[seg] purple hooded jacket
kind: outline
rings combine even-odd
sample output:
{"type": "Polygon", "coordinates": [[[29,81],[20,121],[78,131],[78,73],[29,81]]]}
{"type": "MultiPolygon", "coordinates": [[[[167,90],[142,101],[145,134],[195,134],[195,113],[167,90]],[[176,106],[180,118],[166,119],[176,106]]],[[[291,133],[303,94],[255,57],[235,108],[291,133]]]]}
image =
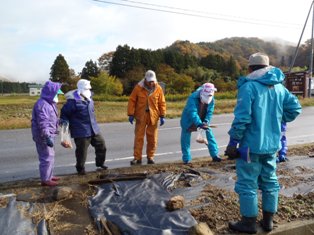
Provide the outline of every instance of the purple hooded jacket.
{"type": "Polygon", "coordinates": [[[32,115],[31,127],[33,139],[35,141],[44,141],[46,137],[53,137],[57,134],[58,124],[58,112],[56,104],[53,100],[56,95],[61,87],[61,84],[55,82],[47,81],[42,89],[40,98],[35,104],[33,108],[32,115]]]}

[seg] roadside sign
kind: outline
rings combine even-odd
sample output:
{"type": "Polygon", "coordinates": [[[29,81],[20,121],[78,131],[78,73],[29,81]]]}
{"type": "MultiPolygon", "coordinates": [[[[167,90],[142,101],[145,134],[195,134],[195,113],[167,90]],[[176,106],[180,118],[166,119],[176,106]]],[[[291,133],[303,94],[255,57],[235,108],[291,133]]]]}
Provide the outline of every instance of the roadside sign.
{"type": "Polygon", "coordinates": [[[309,76],[309,75],[307,71],[302,71],[304,72],[297,72],[285,73],[286,78],[285,81],[286,86],[289,91],[294,94],[299,96],[308,97],[309,76]]]}

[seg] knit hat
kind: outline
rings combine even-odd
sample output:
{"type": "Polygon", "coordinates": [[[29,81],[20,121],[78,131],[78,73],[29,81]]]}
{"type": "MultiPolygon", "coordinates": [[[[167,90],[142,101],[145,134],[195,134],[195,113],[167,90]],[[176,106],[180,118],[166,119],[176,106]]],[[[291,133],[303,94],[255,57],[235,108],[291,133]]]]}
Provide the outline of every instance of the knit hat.
{"type": "Polygon", "coordinates": [[[262,65],[269,66],[269,58],[266,54],[259,52],[258,53],[252,54],[249,58],[249,66],[258,65],[262,65]]]}

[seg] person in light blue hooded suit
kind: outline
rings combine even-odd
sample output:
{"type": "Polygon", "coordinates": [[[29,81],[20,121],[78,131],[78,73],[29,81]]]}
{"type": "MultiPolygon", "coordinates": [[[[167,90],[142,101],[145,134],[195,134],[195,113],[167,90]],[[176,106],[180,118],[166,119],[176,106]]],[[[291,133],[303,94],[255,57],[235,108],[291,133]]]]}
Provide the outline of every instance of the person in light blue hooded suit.
{"type": "Polygon", "coordinates": [[[189,163],[192,159],[190,149],[191,136],[191,132],[196,131],[198,127],[205,130],[208,144],[207,145],[210,155],[214,161],[218,162],[222,160],[218,155],[219,152],[216,140],[211,129],[209,126],[214,110],[215,103],[214,96],[214,92],[217,90],[212,83],[205,83],[199,88],[191,94],[187,101],[186,105],[182,113],[180,122],[181,126],[181,143],[182,159],[185,164],[189,163]]]}
{"type": "Polygon", "coordinates": [[[280,187],[278,181],[276,173],[276,155],[281,146],[280,142],[281,132],[281,122],[292,122],[301,112],[301,106],[297,98],[286,89],[282,83],[285,77],[280,69],[269,65],[269,60],[268,56],[262,53],[255,53],[249,57],[249,74],[245,77],[240,77],[238,81],[238,92],[237,103],[234,112],[234,118],[231,128],[228,133],[230,136],[230,141],[227,147],[225,154],[231,158],[236,158],[236,166],[237,180],[235,186],[235,190],[239,196],[241,220],[237,222],[229,222],[229,228],[236,231],[250,233],[257,233],[256,219],[258,215],[258,189],[262,190],[262,205],[263,215],[262,226],[265,231],[271,231],[273,227],[273,215],[277,211],[279,192],[280,187]],[[238,159],[240,149],[246,149],[248,153],[238,159]]]}
{"type": "Polygon", "coordinates": [[[31,127],[33,140],[35,141],[39,160],[39,168],[42,186],[56,186],[59,178],[54,176],[53,173],[55,152],[54,149],[54,141],[55,137],[58,133],[58,111],[56,103],[58,102],[58,94],[64,94],[60,89],[62,84],[54,82],[47,81],[42,89],[40,98],[35,104],[33,108],[32,113],[31,127]]]}

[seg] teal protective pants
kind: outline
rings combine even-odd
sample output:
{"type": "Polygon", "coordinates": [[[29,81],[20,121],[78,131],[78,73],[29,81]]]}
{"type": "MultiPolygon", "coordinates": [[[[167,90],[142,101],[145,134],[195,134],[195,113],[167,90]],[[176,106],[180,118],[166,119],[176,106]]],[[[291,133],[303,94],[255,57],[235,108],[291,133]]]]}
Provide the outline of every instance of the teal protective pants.
{"type": "MultiPolygon", "coordinates": [[[[182,128],[181,131],[181,143],[182,159],[184,163],[187,163],[191,161],[192,160],[190,148],[191,136],[191,132],[187,130],[182,128]]],[[[208,142],[208,146],[207,146],[211,157],[215,157],[218,156],[219,151],[216,140],[211,129],[209,128],[210,129],[206,130],[206,137],[208,142]]]]}
{"type": "Polygon", "coordinates": [[[235,190],[239,196],[240,206],[240,212],[242,216],[249,217],[254,217],[258,215],[258,190],[262,190],[262,209],[267,212],[274,213],[277,211],[280,186],[279,185],[276,173],[276,153],[263,155],[255,154],[250,153],[251,163],[247,163],[247,162],[241,159],[236,159],[236,166],[237,180],[235,186],[235,190]]]}

